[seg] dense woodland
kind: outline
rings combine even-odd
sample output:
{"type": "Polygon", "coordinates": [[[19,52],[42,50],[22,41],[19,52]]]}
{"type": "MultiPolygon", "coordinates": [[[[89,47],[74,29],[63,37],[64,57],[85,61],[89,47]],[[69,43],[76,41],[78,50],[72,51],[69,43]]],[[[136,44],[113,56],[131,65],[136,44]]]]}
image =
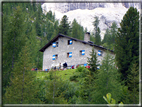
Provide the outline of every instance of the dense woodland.
{"type": "Polygon", "coordinates": [[[76,20],[75,18],[73,22],[68,22],[68,18],[65,14],[62,18],[61,22],[58,20],[56,20],[56,14],[52,13],[52,11],[47,12],[47,14],[43,14],[42,9],[40,3],[2,3],[2,41],[3,39],[2,46],[2,70],[2,84],[3,104],[105,104],[110,103],[119,104],[121,101],[125,104],[139,104],[139,37],[139,13],[136,8],[130,7],[124,16],[120,24],[120,28],[117,28],[116,22],[112,23],[111,27],[107,29],[103,40],[101,40],[99,24],[99,18],[95,15],[93,24],[94,26],[94,32],[91,32],[91,39],[96,45],[100,45],[105,47],[114,51],[116,55],[114,60],[109,54],[109,50],[105,58],[103,60],[102,66],[97,70],[97,56],[93,48],[90,54],[91,58],[88,58],[88,62],[91,68],[89,69],[83,67],[79,67],[76,69],[74,74],[70,76],[70,80],[66,81],[61,80],[59,76],[55,75],[57,71],[50,71],[48,76],[42,80],[36,78],[37,73],[30,70],[35,67],[42,70],[42,65],[43,53],[39,51],[42,47],[52,39],[59,33],[82,40],[84,39],[84,33],[87,32],[87,28],[83,28],[76,20]],[[103,98],[107,93],[111,93],[112,99],[114,101],[105,101],[105,98],[103,98]]]}

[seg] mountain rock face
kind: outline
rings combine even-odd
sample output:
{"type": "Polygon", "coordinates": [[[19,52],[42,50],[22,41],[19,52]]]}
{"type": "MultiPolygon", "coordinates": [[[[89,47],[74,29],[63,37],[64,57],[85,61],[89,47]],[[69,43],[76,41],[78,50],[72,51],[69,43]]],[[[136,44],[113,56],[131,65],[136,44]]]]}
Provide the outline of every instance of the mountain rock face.
{"type": "Polygon", "coordinates": [[[120,25],[119,25],[122,19],[129,7],[133,6],[139,10],[140,10],[140,6],[139,3],[89,3],[85,2],[87,3],[46,3],[42,4],[42,8],[44,13],[48,12],[50,10],[55,13],[56,19],[58,19],[60,21],[63,16],[63,15],[67,15],[68,18],[71,23],[74,20],[72,19],[76,19],[78,23],[82,25],[83,27],[88,29],[89,32],[93,32],[95,30],[93,30],[94,28],[92,22],[94,21],[94,17],[97,16],[98,16],[100,21],[99,25],[101,32],[101,38],[103,39],[105,32],[105,30],[111,26],[113,22],[116,22],[118,27],[120,27],[120,25]]]}

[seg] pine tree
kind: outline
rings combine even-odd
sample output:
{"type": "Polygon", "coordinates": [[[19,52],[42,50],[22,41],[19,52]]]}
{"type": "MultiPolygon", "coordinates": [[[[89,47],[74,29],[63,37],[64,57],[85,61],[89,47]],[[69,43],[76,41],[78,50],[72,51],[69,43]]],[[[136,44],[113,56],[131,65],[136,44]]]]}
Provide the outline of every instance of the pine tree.
{"type": "Polygon", "coordinates": [[[35,80],[36,75],[33,74],[30,70],[33,65],[34,64],[30,63],[32,59],[31,58],[29,55],[29,53],[30,49],[28,48],[27,43],[22,49],[22,50],[19,54],[19,59],[15,64],[13,71],[12,70],[13,76],[11,78],[12,83],[11,84],[8,88],[7,86],[6,92],[3,99],[3,103],[8,104],[27,104],[38,103],[42,103],[39,99],[35,97],[37,92],[38,92],[38,85],[35,80]]]}
{"type": "Polygon", "coordinates": [[[68,22],[68,17],[65,15],[64,15],[60,23],[59,28],[59,33],[61,33],[65,35],[69,35],[70,26],[68,22]]]}
{"type": "Polygon", "coordinates": [[[88,64],[90,67],[91,74],[93,75],[97,73],[97,64],[98,64],[96,52],[95,53],[94,48],[93,46],[92,51],[90,54],[90,58],[88,58],[88,64]]]}
{"type": "Polygon", "coordinates": [[[48,104],[67,104],[67,101],[64,99],[62,91],[60,94],[59,90],[60,92],[60,86],[61,88],[63,84],[62,80],[58,79],[59,78],[56,73],[58,71],[50,71],[49,73],[49,77],[50,81],[47,81],[49,82],[45,85],[47,86],[46,89],[46,95],[45,99],[46,97],[45,103],[48,104]]]}
{"type": "Polygon", "coordinates": [[[72,28],[71,37],[76,38],[82,40],[83,40],[84,34],[83,27],[77,23],[76,19],[74,19],[72,23],[72,28]]]}
{"type": "Polygon", "coordinates": [[[113,98],[117,101],[115,102],[117,102],[122,99],[120,99],[122,92],[121,94],[122,90],[121,92],[122,89],[121,84],[119,81],[120,81],[119,74],[118,75],[117,70],[114,63],[114,59],[111,55],[110,57],[110,53],[108,51],[102,62],[102,66],[100,68],[95,80],[94,89],[91,94],[92,96],[91,95],[92,99],[92,103],[99,104],[106,104],[106,103],[103,98],[102,96],[108,93],[111,93],[113,98]]]}
{"type": "MultiPolygon", "coordinates": [[[[9,79],[11,75],[11,72],[14,67],[14,65],[17,59],[18,59],[18,55],[25,43],[24,35],[26,30],[24,24],[25,24],[24,22],[25,14],[20,7],[21,6],[18,6],[14,8],[12,13],[10,15],[6,15],[4,11],[4,17],[2,17],[8,19],[7,22],[9,23],[4,23],[3,26],[4,27],[3,32],[4,36],[3,34],[3,63],[2,61],[3,65],[3,85],[5,88],[8,84],[9,86],[9,81],[10,81],[9,79]]],[[[3,20],[5,20],[4,18],[3,20]]]]}
{"type": "Polygon", "coordinates": [[[110,44],[111,42],[110,47],[109,49],[114,50],[115,42],[115,40],[117,32],[117,26],[116,22],[113,22],[111,28],[111,39],[110,44]]]}
{"type": "Polygon", "coordinates": [[[139,41],[138,43],[139,39],[139,13],[136,8],[130,7],[124,16],[123,19],[120,24],[120,28],[118,29],[118,33],[116,39],[115,38],[116,42],[115,50],[116,56],[116,61],[118,68],[118,70],[121,74],[121,80],[124,81],[125,81],[125,85],[127,85],[127,84],[126,80],[128,79],[128,75],[130,74],[129,70],[130,66],[133,61],[137,61],[136,62],[137,65],[139,62],[139,41]]]}
{"type": "Polygon", "coordinates": [[[138,104],[139,102],[139,74],[138,65],[136,64],[132,64],[130,71],[130,74],[128,75],[128,79],[127,83],[128,81],[128,85],[129,93],[130,103],[134,104],[138,104]]]}
{"type": "Polygon", "coordinates": [[[89,72],[84,79],[84,82],[81,89],[82,89],[81,93],[81,97],[83,101],[83,103],[88,104],[86,103],[91,103],[92,102],[91,93],[94,89],[94,81],[96,78],[97,72],[98,74],[97,66],[98,62],[97,59],[96,52],[94,52],[94,48],[92,48],[92,52],[90,54],[90,58],[88,58],[88,64],[90,67],[89,72]]]}
{"type": "Polygon", "coordinates": [[[93,18],[96,20],[93,22],[95,33],[95,44],[97,45],[101,45],[101,39],[100,32],[100,28],[98,26],[99,24],[99,20],[97,16],[93,18]]]}

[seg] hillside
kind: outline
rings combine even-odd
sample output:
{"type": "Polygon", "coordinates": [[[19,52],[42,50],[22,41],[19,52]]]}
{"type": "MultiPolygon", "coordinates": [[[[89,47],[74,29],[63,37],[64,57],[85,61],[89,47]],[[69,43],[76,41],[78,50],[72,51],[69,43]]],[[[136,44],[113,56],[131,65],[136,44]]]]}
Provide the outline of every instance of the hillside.
{"type": "MultiPolygon", "coordinates": [[[[57,71],[56,70],[56,75],[60,77],[59,78],[63,80],[64,81],[66,81],[70,79],[70,77],[74,75],[76,69],[67,69],[69,70],[57,71]]],[[[49,76],[49,72],[47,72],[41,71],[43,72],[38,71],[37,74],[37,78],[42,80],[47,79],[45,78],[49,76]]],[[[53,72],[54,72],[54,71],[53,70],[53,72]]]]}

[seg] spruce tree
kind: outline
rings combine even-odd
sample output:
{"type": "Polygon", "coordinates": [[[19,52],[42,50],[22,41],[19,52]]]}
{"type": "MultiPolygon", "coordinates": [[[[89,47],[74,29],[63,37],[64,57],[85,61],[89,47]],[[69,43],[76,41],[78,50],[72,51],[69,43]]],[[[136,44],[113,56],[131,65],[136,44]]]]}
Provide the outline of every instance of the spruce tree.
{"type": "Polygon", "coordinates": [[[94,75],[94,72],[96,75],[97,71],[97,64],[98,64],[96,52],[95,53],[94,48],[93,46],[91,53],[90,54],[90,58],[88,58],[88,62],[87,60],[89,67],[90,65],[90,70],[92,75],[94,75]]]}
{"type": "Polygon", "coordinates": [[[65,35],[69,35],[70,26],[68,22],[68,17],[65,15],[64,15],[60,23],[59,28],[59,33],[61,33],[65,35]]]}
{"type": "Polygon", "coordinates": [[[118,73],[114,63],[114,58],[111,56],[110,55],[109,51],[104,58],[102,62],[102,66],[100,68],[95,80],[94,86],[94,90],[91,93],[92,103],[99,104],[106,104],[106,103],[103,98],[102,96],[108,93],[111,93],[113,98],[117,101],[116,102],[120,101],[121,99],[120,100],[122,92],[121,89],[122,91],[122,89],[120,81],[120,75],[118,73]]]}
{"type": "Polygon", "coordinates": [[[12,69],[14,68],[14,65],[17,59],[18,59],[18,55],[21,50],[21,49],[25,43],[24,38],[25,30],[26,32],[24,19],[25,17],[25,12],[22,12],[22,8],[20,6],[16,6],[18,7],[13,8],[13,10],[10,15],[6,15],[5,11],[4,10],[4,15],[3,20],[4,22],[6,17],[8,23],[3,23],[3,35],[4,33],[3,38],[3,63],[2,61],[3,69],[3,88],[7,86],[8,85],[9,85],[10,78],[12,69]]]}
{"type": "Polygon", "coordinates": [[[128,76],[128,81],[126,82],[128,82],[129,96],[130,100],[129,98],[131,104],[138,104],[139,102],[139,70],[137,69],[139,69],[137,64],[133,63],[135,64],[132,64],[130,70],[130,74],[128,76]]]}
{"type": "Polygon", "coordinates": [[[31,62],[32,59],[31,58],[29,54],[30,49],[28,48],[27,44],[21,49],[23,50],[19,53],[19,57],[17,62],[16,62],[12,72],[13,76],[11,78],[12,83],[11,84],[8,88],[7,86],[6,92],[3,98],[3,103],[6,104],[29,104],[38,103],[42,103],[37,97],[36,99],[36,94],[38,91],[38,87],[39,89],[38,85],[35,80],[36,80],[36,75],[35,75],[30,71],[32,66],[34,65],[31,62]]]}
{"type": "Polygon", "coordinates": [[[129,71],[131,63],[135,61],[137,65],[139,62],[139,41],[138,43],[139,39],[139,13],[136,8],[130,7],[124,16],[123,19],[120,24],[120,28],[118,30],[117,36],[115,40],[116,44],[115,47],[116,61],[118,69],[118,70],[121,74],[121,80],[124,81],[125,81],[125,85],[127,85],[126,79],[127,81],[128,77],[128,76],[130,73],[129,71]]]}
{"type": "Polygon", "coordinates": [[[83,40],[84,35],[84,31],[82,26],[77,23],[76,19],[74,19],[72,23],[72,27],[71,25],[72,30],[71,35],[73,38],[77,38],[78,39],[83,40]]]}
{"type": "Polygon", "coordinates": [[[93,46],[91,53],[90,54],[90,58],[88,58],[88,64],[90,67],[89,72],[84,79],[84,82],[82,86],[81,97],[83,101],[83,103],[88,104],[86,103],[91,103],[92,102],[91,93],[94,89],[94,81],[96,78],[97,72],[98,74],[97,65],[98,63],[96,53],[94,50],[94,48],[93,46]]]}
{"type": "Polygon", "coordinates": [[[46,84],[46,90],[45,103],[48,104],[67,104],[67,102],[63,96],[63,93],[59,91],[62,91],[60,90],[63,84],[63,82],[60,78],[59,80],[59,76],[55,73],[58,71],[50,71],[49,74],[49,79],[50,79],[46,84]]]}
{"type": "Polygon", "coordinates": [[[98,26],[99,24],[99,20],[97,16],[93,18],[96,20],[93,22],[95,33],[95,44],[97,45],[101,45],[101,39],[100,32],[100,28],[98,26]]]}

